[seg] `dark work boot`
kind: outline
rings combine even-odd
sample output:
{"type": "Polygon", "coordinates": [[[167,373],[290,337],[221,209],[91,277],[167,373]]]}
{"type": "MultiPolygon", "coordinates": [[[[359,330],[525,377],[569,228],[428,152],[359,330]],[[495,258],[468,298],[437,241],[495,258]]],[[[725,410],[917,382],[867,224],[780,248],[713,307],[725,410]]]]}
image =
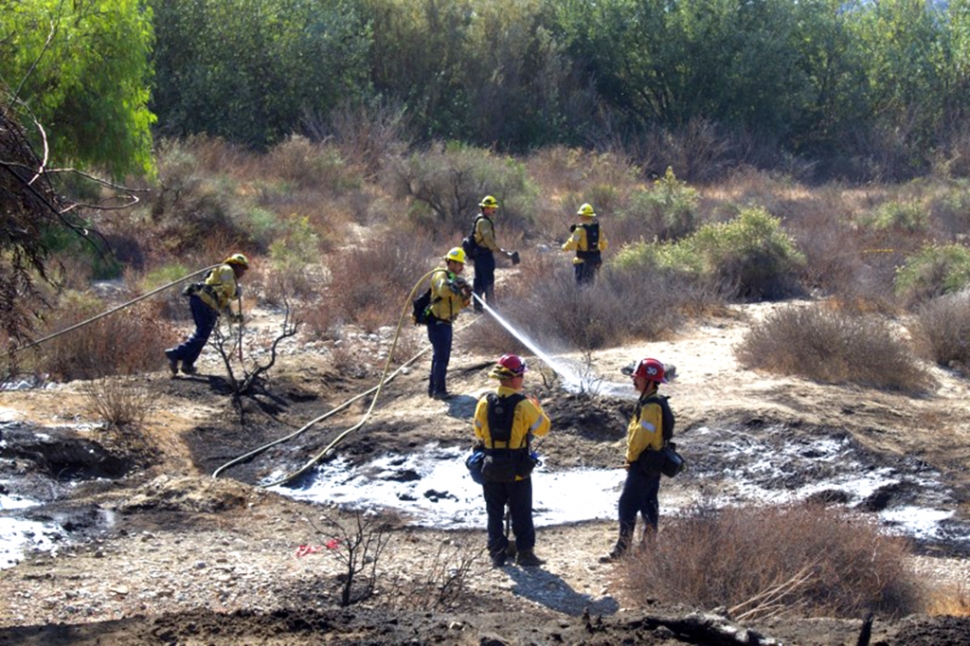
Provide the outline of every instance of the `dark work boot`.
{"type": "Polygon", "coordinates": [[[516,564],[525,567],[537,567],[542,565],[546,562],[535,555],[533,550],[529,549],[530,550],[523,550],[518,552],[516,556],[516,564]]]}
{"type": "Polygon", "coordinates": [[[193,375],[197,373],[197,370],[194,364],[188,364],[183,361],[182,365],[181,370],[184,374],[193,375]]]}
{"type": "Polygon", "coordinates": [[[506,562],[506,555],[505,551],[501,551],[490,555],[491,563],[493,567],[499,568],[504,566],[506,562]]]}
{"type": "Polygon", "coordinates": [[[174,348],[165,350],[165,355],[167,359],[169,364],[169,368],[173,376],[177,375],[179,369],[178,365],[179,361],[174,348]]]}

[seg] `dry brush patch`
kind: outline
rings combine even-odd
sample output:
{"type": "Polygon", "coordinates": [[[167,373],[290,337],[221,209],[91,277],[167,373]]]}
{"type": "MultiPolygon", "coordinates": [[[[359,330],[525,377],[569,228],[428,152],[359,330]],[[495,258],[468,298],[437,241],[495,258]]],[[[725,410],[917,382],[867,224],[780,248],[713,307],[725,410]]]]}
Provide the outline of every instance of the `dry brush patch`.
{"type": "Polygon", "coordinates": [[[933,299],[920,308],[912,328],[916,341],[923,355],[939,365],[957,369],[965,375],[970,373],[970,315],[970,293],[964,291],[957,294],[949,295],[933,299]]]}
{"type": "Polygon", "coordinates": [[[622,574],[628,594],[642,605],[653,599],[711,609],[724,606],[735,619],[760,619],[776,616],[811,616],[860,617],[871,611],[896,616],[917,611],[922,603],[916,577],[904,563],[910,549],[906,540],[881,534],[872,523],[834,508],[811,505],[794,505],[777,507],[699,508],[665,522],[660,533],[626,561],[622,574]]]}
{"type": "Polygon", "coordinates": [[[851,383],[871,387],[910,392],[923,392],[930,386],[931,378],[916,360],[908,345],[897,336],[886,322],[877,316],[827,309],[814,304],[785,306],[753,326],[735,350],[738,359],[745,368],[763,369],[780,374],[798,376],[826,383],[851,383]]]}

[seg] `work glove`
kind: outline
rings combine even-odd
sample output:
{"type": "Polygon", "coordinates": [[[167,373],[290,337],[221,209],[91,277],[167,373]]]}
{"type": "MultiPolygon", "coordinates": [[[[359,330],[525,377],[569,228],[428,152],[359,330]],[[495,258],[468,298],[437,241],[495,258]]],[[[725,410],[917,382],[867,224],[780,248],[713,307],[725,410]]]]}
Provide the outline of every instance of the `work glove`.
{"type": "Polygon", "coordinates": [[[572,233],[576,230],[577,226],[576,224],[572,224],[569,228],[570,233],[572,233]]]}

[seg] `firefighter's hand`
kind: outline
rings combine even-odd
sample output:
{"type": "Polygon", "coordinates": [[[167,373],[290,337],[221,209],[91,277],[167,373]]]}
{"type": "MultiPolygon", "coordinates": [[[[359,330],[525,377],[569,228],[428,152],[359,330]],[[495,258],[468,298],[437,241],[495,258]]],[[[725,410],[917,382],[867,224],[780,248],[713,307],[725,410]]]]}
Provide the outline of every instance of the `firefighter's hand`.
{"type": "Polygon", "coordinates": [[[539,401],[536,396],[532,395],[528,397],[529,401],[533,403],[536,407],[541,409],[541,406],[539,401]]]}

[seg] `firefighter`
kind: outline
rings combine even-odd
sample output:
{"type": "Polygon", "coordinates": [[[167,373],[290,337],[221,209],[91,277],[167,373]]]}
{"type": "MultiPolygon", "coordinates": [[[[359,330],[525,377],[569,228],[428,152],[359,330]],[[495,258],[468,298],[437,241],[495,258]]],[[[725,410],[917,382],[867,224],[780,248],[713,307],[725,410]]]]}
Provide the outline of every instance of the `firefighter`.
{"type": "Polygon", "coordinates": [[[629,548],[634,533],[637,514],[641,514],[645,522],[644,539],[649,540],[657,530],[659,518],[659,504],[658,497],[663,459],[660,451],[673,435],[674,418],[665,397],[658,394],[659,384],[667,383],[664,364],[653,358],[645,358],[640,361],[625,367],[622,372],[632,377],[634,387],[639,394],[638,402],[627,429],[627,446],[625,458],[626,478],[618,503],[619,535],[616,543],[609,555],[600,559],[606,562],[620,558],[629,548]]]}
{"type": "Polygon", "coordinates": [[[433,354],[428,386],[428,396],[438,400],[446,400],[452,398],[446,387],[446,375],[450,357],[453,339],[453,324],[462,309],[469,306],[471,298],[471,287],[462,276],[466,260],[466,255],[462,248],[454,247],[443,257],[446,266],[436,269],[431,275],[431,303],[427,319],[428,337],[433,349],[433,354]]]}
{"type": "Polygon", "coordinates": [[[235,253],[227,258],[224,262],[209,272],[203,282],[190,285],[183,293],[189,297],[189,305],[195,325],[194,333],[184,342],[176,347],[164,350],[173,377],[178,374],[180,361],[182,373],[191,375],[197,372],[195,363],[209,338],[221,313],[225,313],[233,319],[241,321],[242,313],[233,314],[229,304],[242,291],[238,283],[249,267],[249,261],[242,253],[235,253]]]}
{"type": "Polygon", "coordinates": [[[485,457],[482,469],[484,497],[487,515],[488,551],[494,568],[505,565],[509,550],[509,541],[503,530],[504,507],[509,506],[512,530],[515,537],[515,563],[521,566],[532,567],[544,564],[534,553],[536,537],[532,514],[532,489],[531,472],[537,461],[531,450],[532,438],[545,436],[552,425],[535,398],[527,398],[522,392],[526,363],[517,355],[507,354],[498,359],[489,376],[500,381],[497,390],[481,398],[477,405],[474,418],[474,432],[485,457]]]}
{"type": "Polygon", "coordinates": [[[579,209],[577,213],[581,222],[570,227],[571,234],[569,238],[562,246],[563,251],[576,251],[573,261],[576,281],[579,287],[594,285],[596,274],[602,264],[601,252],[607,250],[608,242],[605,235],[600,229],[596,214],[591,204],[585,203],[579,209]]]}
{"type": "Polygon", "coordinates": [[[501,248],[497,242],[493,218],[499,205],[496,199],[488,194],[479,204],[481,212],[475,219],[472,232],[469,236],[470,254],[474,264],[475,273],[473,283],[473,292],[479,299],[475,299],[474,308],[475,312],[482,312],[483,308],[480,299],[484,298],[490,306],[494,305],[495,261],[494,253],[499,252],[517,264],[518,258],[517,252],[509,252],[501,248]]]}

